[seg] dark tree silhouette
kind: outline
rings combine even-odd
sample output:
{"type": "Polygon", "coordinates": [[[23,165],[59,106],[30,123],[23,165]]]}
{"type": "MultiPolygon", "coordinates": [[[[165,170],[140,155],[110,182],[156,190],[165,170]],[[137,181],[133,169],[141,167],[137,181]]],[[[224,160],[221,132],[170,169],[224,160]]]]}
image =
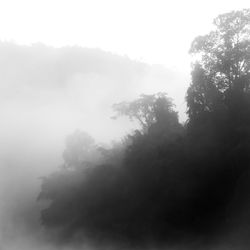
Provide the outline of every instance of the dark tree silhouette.
{"type": "Polygon", "coordinates": [[[177,113],[173,109],[174,106],[171,98],[167,97],[167,93],[160,92],[156,94],[148,95],[142,94],[139,98],[133,101],[129,102],[124,102],[118,103],[113,105],[113,108],[116,113],[117,114],[111,118],[115,119],[121,116],[126,116],[132,121],[137,121],[141,127],[143,132],[147,132],[149,128],[152,124],[156,123],[160,119],[162,119],[161,114],[162,114],[164,118],[164,113],[172,113],[173,122],[177,123],[177,113]]]}
{"type": "MultiPolygon", "coordinates": [[[[194,156],[195,161],[192,165],[202,166],[202,170],[205,174],[201,180],[204,180],[206,193],[211,202],[208,206],[210,209],[212,204],[215,212],[221,211],[219,221],[226,221],[225,209],[231,201],[233,194],[238,187],[240,178],[248,173],[250,161],[248,152],[250,143],[250,95],[249,91],[250,77],[250,10],[246,9],[241,11],[234,11],[218,16],[214,21],[217,30],[211,32],[207,35],[198,37],[193,41],[190,51],[193,54],[198,56],[199,61],[194,64],[192,75],[192,81],[186,96],[189,118],[187,131],[190,144],[195,153],[194,156]],[[199,145],[198,148],[194,145],[199,145]]],[[[202,199],[197,203],[201,203],[207,204],[202,199]]]]}
{"type": "Polygon", "coordinates": [[[216,30],[206,35],[195,39],[191,47],[191,53],[201,54],[200,61],[193,66],[192,81],[186,96],[189,119],[185,127],[179,123],[177,113],[171,100],[164,92],[153,95],[142,95],[134,101],[115,104],[116,118],[123,115],[139,122],[141,129],[128,136],[123,144],[115,144],[109,149],[98,147],[103,156],[99,162],[95,162],[89,168],[73,167],[71,166],[81,166],[93,147],[93,140],[84,134],[78,133],[68,139],[64,156],[65,164],[72,167],[62,169],[43,180],[42,188],[39,199],[51,199],[51,205],[42,212],[41,219],[46,228],[57,228],[62,240],[68,240],[81,233],[90,239],[141,244],[148,242],[176,243],[187,238],[211,237],[230,225],[233,214],[241,205],[234,206],[233,202],[247,197],[238,196],[242,180],[249,189],[250,141],[250,109],[249,76],[250,64],[249,9],[224,14],[215,19],[216,30]]]}
{"type": "Polygon", "coordinates": [[[190,53],[197,55],[202,59],[194,65],[192,76],[192,83],[188,90],[187,101],[188,109],[188,113],[190,117],[194,116],[203,111],[210,111],[215,109],[220,102],[224,101],[227,95],[228,94],[236,90],[247,93],[249,92],[250,78],[250,9],[245,9],[241,11],[234,11],[219,16],[213,21],[217,29],[204,36],[200,36],[195,39],[191,46],[190,53]]]}

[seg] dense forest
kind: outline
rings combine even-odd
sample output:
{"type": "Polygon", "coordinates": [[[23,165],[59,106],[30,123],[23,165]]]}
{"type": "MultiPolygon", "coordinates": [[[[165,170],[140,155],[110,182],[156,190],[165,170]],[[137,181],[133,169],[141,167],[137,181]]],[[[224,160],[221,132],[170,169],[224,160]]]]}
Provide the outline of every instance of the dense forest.
{"type": "Polygon", "coordinates": [[[180,123],[172,100],[165,92],[149,95],[142,95],[134,101],[113,104],[114,119],[125,116],[138,124],[138,129],[118,142],[107,148],[98,146],[92,137],[86,133],[78,130],[67,138],[65,151],[63,153],[64,164],[54,173],[44,178],[38,200],[50,200],[49,206],[41,212],[41,222],[45,228],[56,231],[56,239],[71,241],[75,239],[87,239],[93,241],[125,243],[137,245],[155,242],[164,244],[179,242],[194,238],[216,237],[219,232],[224,231],[235,223],[236,214],[246,206],[250,188],[249,183],[250,145],[250,9],[246,9],[220,15],[214,19],[215,29],[208,34],[196,37],[191,45],[190,52],[195,59],[192,66],[191,81],[186,96],[188,120],[184,124],[180,123]]]}

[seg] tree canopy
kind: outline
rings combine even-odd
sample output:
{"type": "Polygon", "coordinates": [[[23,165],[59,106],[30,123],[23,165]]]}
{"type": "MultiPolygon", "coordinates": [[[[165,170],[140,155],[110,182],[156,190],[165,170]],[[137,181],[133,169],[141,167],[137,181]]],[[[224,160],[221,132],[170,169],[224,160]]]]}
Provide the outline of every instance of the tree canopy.
{"type": "Polygon", "coordinates": [[[126,116],[132,121],[137,121],[141,127],[143,132],[147,132],[150,127],[155,123],[159,122],[166,117],[172,120],[171,123],[177,123],[178,118],[177,113],[173,110],[174,106],[172,99],[168,97],[166,93],[160,92],[156,94],[148,95],[142,94],[140,97],[133,101],[129,102],[124,102],[118,103],[113,105],[113,108],[116,114],[116,115],[111,118],[115,119],[121,116],[126,116]]]}
{"type": "Polygon", "coordinates": [[[190,49],[190,53],[198,56],[199,59],[194,65],[192,73],[192,83],[188,90],[187,97],[188,112],[191,117],[203,111],[209,111],[213,110],[221,104],[232,91],[238,91],[248,93],[250,84],[250,9],[245,9],[241,11],[233,11],[229,13],[223,14],[214,19],[215,30],[206,35],[195,38],[190,49]]]}
{"type": "MultiPolygon", "coordinates": [[[[131,243],[136,245],[151,241],[168,243],[179,242],[192,235],[195,240],[206,237],[212,237],[230,225],[230,220],[234,216],[235,208],[239,209],[244,202],[242,196],[238,195],[241,185],[241,179],[245,180],[246,192],[250,191],[249,180],[250,168],[250,112],[249,71],[250,64],[249,9],[220,15],[215,20],[216,30],[207,35],[196,38],[191,47],[191,53],[201,54],[200,61],[194,64],[192,72],[192,81],[186,96],[189,118],[186,127],[180,124],[171,99],[164,92],[153,95],[143,95],[131,102],[124,102],[114,105],[115,117],[123,115],[139,122],[142,128],[128,136],[124,144],[114,144],[112,149],[101,148],[100,152],[105,156],[88,168],[62,169],[48,177],[44,178],[39,199],[51,199],[51,205],[41,213],[41,220],[46,228],[57,228],[63,240],[69,240],[80,234],[93,240],[131,243]]],[[[79,165],[93,145],[93,141],[86,135],[77,133],[67,141],[64,159],[67,165],[79,165]]]]}

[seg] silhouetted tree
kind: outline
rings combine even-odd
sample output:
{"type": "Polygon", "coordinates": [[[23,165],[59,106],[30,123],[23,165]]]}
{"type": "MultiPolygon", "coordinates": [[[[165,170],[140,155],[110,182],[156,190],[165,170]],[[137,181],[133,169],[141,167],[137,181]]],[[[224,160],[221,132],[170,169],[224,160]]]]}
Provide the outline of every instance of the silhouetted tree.
{"type": "Polygon", "coordinates": [[[196,238],[200,236],[211,236],[228,223],[229,205],[232,201],[242,176],[249,172],[250,158],[250,113],[249,72],[250,63],[249,10],[242,10],[220,15],[215,21],[217,29],[205,36],[196,38],[191,47],[191,52],[197,54],[201,53],[201,60],[193,66],[192,82],[187,92],[187,99],[189,120],[185,128],[179,123],[177,113],[171,100],[164,92],[153,95],[143,95],[131,102],[122,102],[113,106],[117,117],[124,115],[139,122],[141,129],[128,136],[125,144],[115,144],[110,148],[99,148],[103,158],[88,168],[72,167],[82,165],[84,160],[95,147],[92,139],[85,134],[76,133],[68,139],[64,157],[66,167],[48,177],[44,178],[39,199],[51,199],[51,205],[42,211],[41,218],[45,227],[60,229],[62,239],[70,239],[80,232],[91,239],[119,241],[140,244],[148,241],[163,242],[175,242],[185,239],[185,235],[192,235],[196,238]]]}
{"type": "MultiPolygon", "coordinates": [[[[207,212],[215,211],[223,211],[232,197],[233,192],[238,187],[238,182],[242,175],[249,171],[250,158],[248,153],[250,142],[250,94],[249,90],[250,78],[250,10],[246,9],[241,11],[233,11],[219,16],[213,21],[217,29],[204,36],[200,36],[195,39],[191,46],[190,52],[198,57],[199,60],[194,65],[192,72],[192,81],[186,96],[189,118],[187,130],[189,145],[191,152],[194,152],[190,165],[199,167],[202,166],[202,174],[200,179],[203,180],[204,185],[200,184],[203,195],[210,199],[210,203],[205,202],[203,197],[199,198],[197,204],[206,204],[208,208],[207,212]]],[[[218,221],[223,221],[222,212],[218,221]]]]}
{"type": "Polygon", "coordinates": [[[197,37],[193,42],[191,46],[190,53],[197,55],[199,55],[200,60],[194,66],[192,73],[192,83],[188,90],[187,98],[188,112],[190,118],[204,111],[212,111],[224,102],[226,97],[231,94],[232,91],[249,92],[250,78],[250,9],[245,9],[241,11],[234,11],[221,15],[214,19],[216,30],[206,35],[197,37]]]}
{"type": "MultiPolygon", "coordinates": [[[[164,113],[172,114],[172,122],[177,122],[177,113],[173,109],[174,106],[171,98],[167,97],[166,93],[159,92],[159,93],[151,95],[147,95],[143,94],[137,99],[133,101],[129,102],[123,102],[113,105],[113,108],[117,115],[111,117],[115,119],[120,116],[128,116],[131,121],[136,120],[140,125],[143,132],[147,132],[150,126],[157,122],[164,117],[164,113]]],[[[171,118],[168,116],[169,120],[171,118]]]]}

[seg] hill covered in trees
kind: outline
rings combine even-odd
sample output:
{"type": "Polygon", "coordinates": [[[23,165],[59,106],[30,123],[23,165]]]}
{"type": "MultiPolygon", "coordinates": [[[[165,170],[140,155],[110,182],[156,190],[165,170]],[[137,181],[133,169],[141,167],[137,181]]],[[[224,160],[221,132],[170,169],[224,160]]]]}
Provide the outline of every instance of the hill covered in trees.
{"type": "MultiPolygon", "coordinates": [[[[215,238],[235,223],[236,214],[246,205],[250,189],[247,184],[249,180],[250,148],[250,9],[227,13],[219,16],[214,20],[215,30],[206,35],[197,37],[192,43],[190,51],[196,58],[191,74],[192,80],[186,95],[188,119],[184,125],[180,123],[172,101],[164,92],[153,95],[142,95],[134,101],[118,103],[113,106],[116,119],[123,115],[137,122],[142,127],[126,137],[122,143],[117,143],[110,149],[98,147],[88,135],[79,131],[69,137],[64,154],[65,163],[58,171],[43,179],[42,188],[39,198],[50,200],[51,204],[41,212],[41,223],[47,228],[56,229],[60,240],[69,241],[76,238],[87,238],[93,241],[115,242],[139,245],[150,243],[161,244],[169,244],[199,238],[215,238]]],[[[245,216],[246,221],[250,221],[250,217],[245,216]]]]}

